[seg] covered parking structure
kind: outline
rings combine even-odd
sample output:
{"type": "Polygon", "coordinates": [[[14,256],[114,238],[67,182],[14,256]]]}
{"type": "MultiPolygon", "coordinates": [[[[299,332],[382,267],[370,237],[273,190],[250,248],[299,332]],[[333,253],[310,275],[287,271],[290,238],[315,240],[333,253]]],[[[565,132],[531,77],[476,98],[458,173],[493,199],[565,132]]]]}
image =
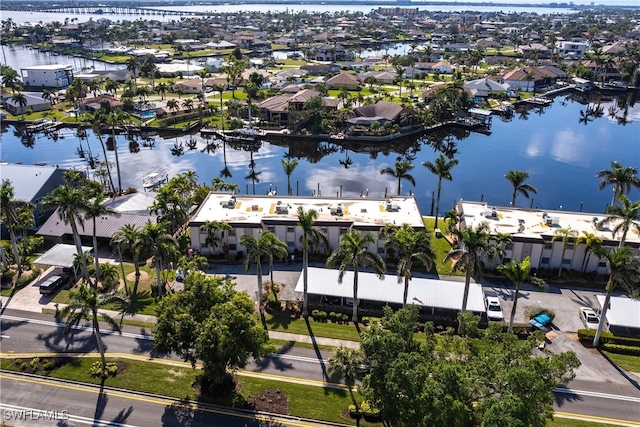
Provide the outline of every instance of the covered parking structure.
{"type": "MultiPolygon", "coordinates": [[[[636,337],[640,337],[640,301],[629,298],[621,297],[611,297],[608,309],[606,315],[606,320],[609,326],[609,331],[617,335],[623,335],[636,337]]],[[[600,306],[600,314],[604,304],[605,296],[601,295],[597,295],[597,299],[600,306]]]]}
{"type": "MultiPolygon", "coordinates": [[[[36,259],[33,263],[40,266],[45,266],[65,268],[72,268],[74,259],[77,253],[75,245],[67,244],[60,244],[55,245],[41,256],[36,259]]],[[[82,246],[83,252],[88,252],[92,250],[92,248],[87,246],[82,246]]]]}
{"type": "MultiPolygon", "coordinates": [[[[422,314],[429,315],[454,316],[461,310],[464,290],[464,282],[414,277],[410,282],[408,292],[407,302],[421,306],[422,314]]],[[[402,305],[404,292],[404,282],[399,283],[396,274],[387,274],[381,281],[374,273],[358,272],[358,299],[373,302],[375,306],[393,305],[402,305]]],[[[339,271],[333,269],[309,267],[308,272],[308,294],[323,297],[340,298],[342,305],[353,296],[353,271],[347,271],[344,276],[342,284],[338,283],[339,271]]],[[[485,313],[484,293],[480,284],[470,283],[467,310],[479,314],[485,313]]],[[[301,274],[294,291],[303,293],[304,286],[301,274]]]]}

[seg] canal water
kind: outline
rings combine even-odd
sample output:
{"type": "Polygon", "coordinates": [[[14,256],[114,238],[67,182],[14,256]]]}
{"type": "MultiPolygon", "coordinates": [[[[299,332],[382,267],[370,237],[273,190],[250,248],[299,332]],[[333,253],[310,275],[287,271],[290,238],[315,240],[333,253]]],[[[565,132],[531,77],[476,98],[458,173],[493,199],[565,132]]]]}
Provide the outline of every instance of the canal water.
{"type": "MultiPolygon", "coordinates": [[[[393,165],[398,157],[408,157],[415,166],[411,172],[416,182],[415,188],[407,181],[402,181],[402,193],[415,193],[422,213],[430,214],[432,195],[436,191],[437,179],[420,163],[434,160],[442,149],[460,161],[452,170],[453,181],[444,181],[442,191],[443,210],[452,206],[455,200],[483,200],[496,205],[508,205],[512,189],[503,175],[511,169],[529,171],[529,183],[538,189],[531,202],[519,196],[516,206],[579,211],[602,212],[611,199],[611,187],[599,192],[596,171],[608,168],[611,161],[618,161],[628,166],[640,167],[640,108],[632,94],[603,102],[602,117],[583,119],[587,106],[565,96],[557,98],[551,106],[518,113],[508,122],[494,116],[490,135],[459,130],[396,142],[342,145],[331,142],[303,142],[292,139],[286,142],[263,143],[257,150],[226,144],[197,134],[166,138],[150,135],[145,138],[117,135],[117,143],[124,187],[135,187],[142,191],[142,177],[151,171],[167,167],[170,176],[189,170],[197,171],[200,183],[210,183],[212,178],[220,176],[226,181],[237,183],[242,193],[261,194],[276,190],[278,194],[286,194],[287,178],[280,163],[283,158],[298,158],[300,163],[291,176],[293,194],[310,195],[319,190],[322,196],[365,196],[379,197],[396,192],[397,180],[379,171],[393,165]],[[619,118],[609,116],[612,107],[619,118]]],[[[43,163],[93,172],[87,160],[90,154],[99,160],[104,158],[97,138],[90,130],[85,141],[78,138],[74,129],[60,129],[55,138],[41,134],[31,138],[23,136],[12,126],[2,126],[0,157],[5,162],[43,163]],[[84,159],[77,153],[84,152],[84,159]]],[[[630,196],[634,201],[640,199],[640,193],[635,189],[630,196]]],[[[112,163],[116,158],[111,150],[107,155],[112,163]]]]}

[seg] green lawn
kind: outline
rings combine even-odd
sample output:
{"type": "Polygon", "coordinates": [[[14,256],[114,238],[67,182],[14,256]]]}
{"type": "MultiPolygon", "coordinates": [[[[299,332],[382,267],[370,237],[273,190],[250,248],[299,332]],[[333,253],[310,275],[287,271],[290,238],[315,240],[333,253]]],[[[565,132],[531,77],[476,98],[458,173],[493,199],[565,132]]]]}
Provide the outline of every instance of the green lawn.
{"type": "Polygon", "coordinates": [[[628,371],[633,372],[640,373],[640,356],[626,355],[608,352],[605,352],[608,358],[622,368],[628,371]]]}
{"type": "MultiPolygon", "coordinates": [[[[436,238],[434,233],[435,219],[436,218],[424,216],[423,220],[428,231],[432,233],[431,243],[436,255],[435,264],[438,274],[446,275],[457,274],[452,272],[451,267],[451,260],[444,264],[443,262],[445,255],[450,251],[451,247],[447,240],[444,238],[436,238]]],[[[442,231],[445,225],[443,220],[439,220],[439,227],[442,231]]]]}
{"type": "MultiPolygon", "coordinates": [[[[357,331],[354,326],[329,323],[316,322],[310,319],[309,324],[313,336],[339,339],[353,341],[359,341],[360,339],[357,331]]],[[[304,319],[295,319],[287,315],[266,315],[265,317],[268,330],[297,334],[306,335],[310,334],[309,329],[304,319]]]]}

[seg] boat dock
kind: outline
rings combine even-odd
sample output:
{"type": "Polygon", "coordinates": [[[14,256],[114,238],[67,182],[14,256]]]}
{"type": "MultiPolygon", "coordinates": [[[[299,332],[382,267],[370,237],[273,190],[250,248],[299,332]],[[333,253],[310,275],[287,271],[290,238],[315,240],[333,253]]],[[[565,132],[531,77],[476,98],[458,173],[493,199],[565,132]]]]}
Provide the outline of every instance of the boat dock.
{"type": "Polygon", "coordinates": [[[26,130],[31,133],[44,132],[52,131],[57,129],[61,124],[50,119],[40,119],[35,121],[31,124],[27,125],[26,130]]]}

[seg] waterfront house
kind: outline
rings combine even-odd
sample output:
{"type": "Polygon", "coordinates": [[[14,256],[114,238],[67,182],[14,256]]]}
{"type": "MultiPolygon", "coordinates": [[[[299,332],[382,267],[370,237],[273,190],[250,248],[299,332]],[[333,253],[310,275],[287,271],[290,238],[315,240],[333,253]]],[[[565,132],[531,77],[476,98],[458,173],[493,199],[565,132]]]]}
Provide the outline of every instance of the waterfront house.
{"type": "MultiPolygon", "coordinates": [[[[305,115],[305,105],[312,97],[321,96],[320,92],[309,89],[304,89],[294,93],[287,93],[269,98],[259,104],[260,114],[260,119],[279,124],[286,125],[291,121],[300,119],[303,120],[305,115]]],[[[333,99],[323,98],[324,105],[326,110],[337,109],[338,102],[333,99]]]]}
{"type": "Polygon", "coordinates": [[[339,44],[335,44],[329,45],[325,44],[312,48],[309,55],[309,58],[316,61],[352,61],[354,57],[353,53],[347,50],[343,45],[339,44]]]}
{"type": "Polygon", "coordinates": [[[22,92],[25,98],[26,104],[23,106],[18,103],[9,96],[3,101],[4,108],[12,114],[15,115],[25,114],[29,111],[33,112],[46,111],[52,108],[51,102],[42,98],[42,93],[36,92],[22,92]]]}
{"type": "Polygon", "coordinates": [[[108,105],[111,110],[118,109],[122,107],[123,103],[122,101],[110,95],[102,94],[95,97],[82,99],[79,104],[81,111],[95,111],[99,109],[104,105],[108,105]]]}
{"type": "Polygon", "coordinates": [[[367,248],[374,253],[385,256],[384,241],[378,230],[388,224],[408,224],[417,230],[424,230],[424,223],[414,196],[392,196],[388,198],[343,198],[278,196],[255,196],[213,192],[205,199],[189,224],[192,248],[206,256],[223,253],[223,247],[227,246],[229,256],[235,256],[240,253],[246,254],[246,248],[240,244],[240,235],[252,235],[257,238],[264,231],[274,232],[279,239],[287,244],[290,253],[302,251],[301,230],[297,225],[298,221],[297,209],[301,206],[305,210],[314,209],[319,214],[315,225],[327,235],[330,248],[314,248],[319,251],[338,247],[340,235],[354,230],[371,233],[375,240],[367,248]],[[216,233],[222,244],[216,248],[206,245],[207,234],[199,228],[208,221],[227,222],[233,229],[222,237],[220,231],[216,233]]]}
{"type": "Polygon", "coordinates": [[[73,66],[71,65],[51,64],[53,65],[41,65],[21,68],[21,77],[24,87],[43,88],[49,88],[62,89],[67,87],[72,83],[74,78],[73,73],[73,66]]]}
{"type": "Polygon", "coordinates": [[[2,178],[10,181],[14,189],[15,199],[28,202],[35,206],[34,215],[36,227],[40,226],[52,210],[43,210],[41,204],[43,198],[56,188],[64,183],[64,174],[69,169],[62,169],[52,165],[26,165],[0,162],[0,167],[2,178]]]}
{"type": "Polygon", "coordinates": [[[488,98],[491,94],[506,95],[511,91],[510,85],[506,83],[500,83],[488,77],[470,81],[464,83],[464,88],[470,90],[473,97],[476,98],[488,98]]]}
{"type": "MultiPolygon", "coordinates": [[[[563,229],[575,230],[578,236],[583,235],[583,231],[594,234],[602,239],[605,248],[618,247],[620,235],[613,237],[612,230],[617,223],[613,223],[606,227],[599,225],[606,215],[600,214],[492,206],[482,202],[460,201],[455,205],[460,218],[459,227],[471,226],[475,228],[478,224],[485,222],[489,224],[492,235],[509,234],[513,243],[506,246],[503,262],[508,262],[513,259],[523,259],[529,255],[531,262],[531,267],[538,269],[559,269],[561,265],[566,269],[570,269],[589,272],[594,271],[602,274],[606,274],[606,265],[596,255],[588,256],[585,245],[575,243],[575,238],[571,239],[563,254],[561,238],[552,242],[556,230],[563,229]]],[[[626,246],[632,247],[636,255],[640,255],[640,235],[629,231],[626,240],[626,246]]],[[[500,260],[494,261],[492,265],[485,259],[485,267],[494,267],[500,260]]]]}
{"type": "Polygon", "coordinates": [[[548,47],[540,43],[528,43],[530,44],[518,46],[518,50],[523,56],[527,57],[536,56],[539,58],[548,58],[551,52],[548,47]]]}
{"type": "Polygon", "coordinates": [[[348,123],[355,125],[362,125],[369,126],[375,122],[382,124],[386,122],[391,122],[399,124],[406,117],[409,112],[408,109],[396,103],[385,101],[379,101],[375,104],[370,104],[361,106],[353,109],[355,117],[348,120],[348,123]]]}
{"type": "Polygon", "coordinates": [[[585,57],[587,46],[587,42],[578,42],[562,40],[556,43],[556,51],[560,56],[573,59],[580,59],[585,57]]]}

